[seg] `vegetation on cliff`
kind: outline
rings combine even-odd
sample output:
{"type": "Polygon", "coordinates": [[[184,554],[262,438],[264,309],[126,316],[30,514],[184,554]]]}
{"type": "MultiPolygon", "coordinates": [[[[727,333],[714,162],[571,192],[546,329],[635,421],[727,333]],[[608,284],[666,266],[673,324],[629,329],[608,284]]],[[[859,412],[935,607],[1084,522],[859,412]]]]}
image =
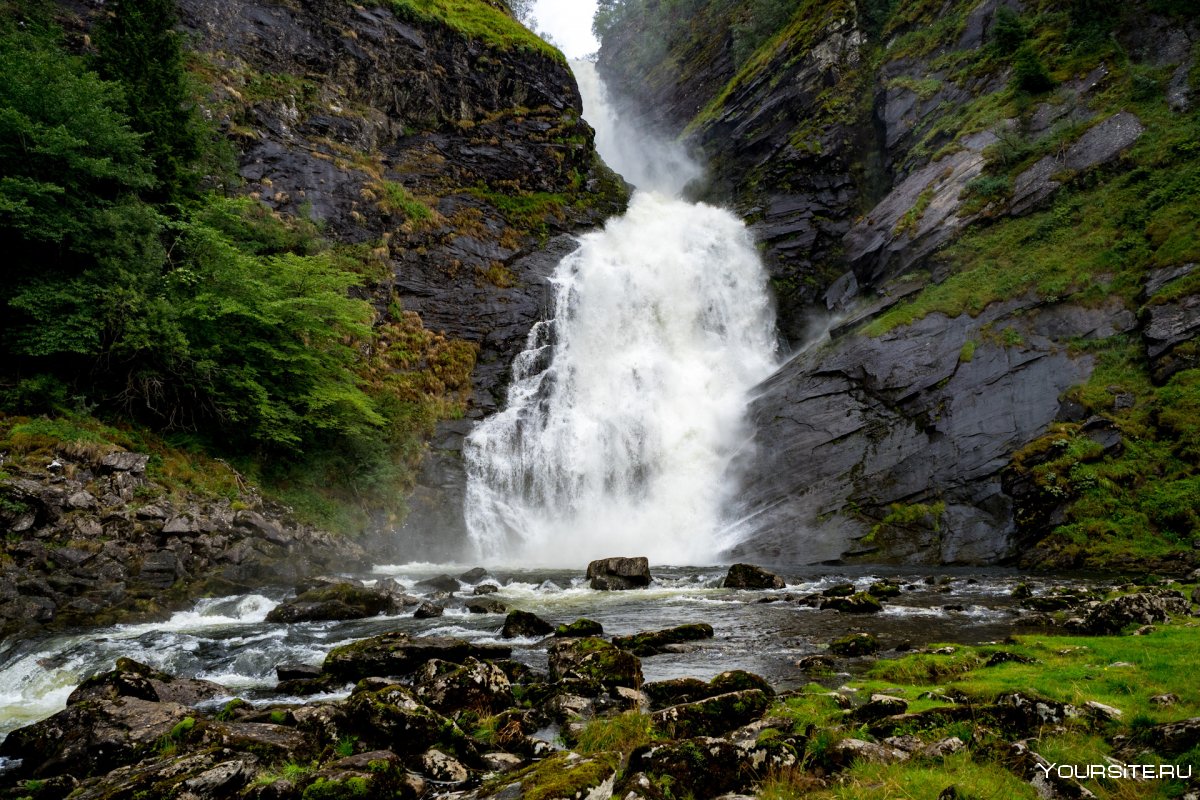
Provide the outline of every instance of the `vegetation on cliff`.
{"type": "Polygon", "coordinates": [[[349,529],[362,526],[366,508],[402,509],[401,494],[435,421],[460,414],[469,390],[475,348],[425,331],[419,319],[393,304],[382,315],[358,296],[379,274],[369,249],[331,242],[306,218],[279,215],[254,199],[227,197],[236,187],[227,152],[200,114],[167,4],[153,13],[137,3],[120,3],[97,28],[95,53],[73,54],[46,8],[5,8],[0,21],[0,173],[0,237],[9,265],[0,298],[8,318],[1,339],[0,407],[7,413],[36,413],[85,421],[91,415],[161,431],[177,446],[198,447],[231,459],[311,517],[349,529]],[[357,507],[358,518],[340,516],[347,506],[357,507]]]}

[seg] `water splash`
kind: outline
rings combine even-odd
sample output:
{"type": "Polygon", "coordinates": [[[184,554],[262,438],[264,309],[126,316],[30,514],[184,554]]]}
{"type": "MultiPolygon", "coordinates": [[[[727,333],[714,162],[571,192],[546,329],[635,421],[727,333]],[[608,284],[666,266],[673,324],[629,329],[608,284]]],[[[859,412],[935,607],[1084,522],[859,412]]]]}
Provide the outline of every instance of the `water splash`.
{"type": "Polygon", "coordinates": [[[655,563],[711,564],[731,543],[723,515],[731,500],[730,466],[749,440],[745,414],[749,390],[772,371],[774,364],[774,316],[756,247],[741,220],[726,210],[676,199],[685,184],[700,173],[676,144],[659,142],[622,126],[590,64],[577,65],[587,118],[596,127],[598,147],[606,160],[628,178],[649,189],[636,191],[626,215],[581,238],[580,248],[561,262],[553,277],[555,316],[532,329],[524,352],[516,359],[505,410],[483,422],[468,438],[464,450],[468,474],[465,514],[474,544],[484,562],[576,566],[590,559],[618,554],[648,555],[655,563]]]}

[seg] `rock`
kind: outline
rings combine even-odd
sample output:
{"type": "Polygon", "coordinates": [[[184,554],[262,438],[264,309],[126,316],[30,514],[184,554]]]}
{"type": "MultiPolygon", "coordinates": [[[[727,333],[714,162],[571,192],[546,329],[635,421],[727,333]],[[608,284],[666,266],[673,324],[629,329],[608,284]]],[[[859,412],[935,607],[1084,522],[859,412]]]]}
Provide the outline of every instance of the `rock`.
{"type": "Polygon", "coordinates": [[[846,738],[830,746],[827,758],[834,767],[844,769],[856,762],[867,762],[883,764],[889,764],[905,760],[909,757],[904,751],[888,746],[851,738],[846,738]]]}
{"type": "Polygon", "coordinates": [[[1178,703],[1180,699],[1179,696],[1173,693],[1166,693],[1153,696],[1149,698],[1149,702],[1154,705],[1162,707],[1169,707],[1178,703]]]}
{"type": "Polygon", "coordinates": [[[899,596],[901,592],[901,588],[900,584],[892,581],[877,581],[868,587],[867,592],[874,597],[880,599],[884,599],[899,596]]]}
{"type": "Polygon", "coordinates": [[[1100,722],[1112,722],[1120,719],[1124,715],[1121,710],[1111,706],[1094,701],[1088,701],[1084,703],[1084,711],[1092,718],[1100,722]]]}
{"type": "Polygon", "coordinates": [[[435,781],[446,784],[459,784],[464,783],[469,779],[470,774],[466,767],[458,760],[436,749],[431,749],[423,754],[420,759],[420,763],[422,770],[426,776],[435,781]]]}
{"type": "Polygon", "coordinates": [[[1007,651],[996,651],[990,655],[984,666],[991,667],[1006,663],[1032,664],[1037,662],[1035,659],[1015,653],[1007,651]]]}
{"type": "Polygon", "coordinates": [[[770,705],[770,696],[757,688],[718,695],[701,700],[672,706],[652,713],[651,718],[657,728],[666,732],[670,738],[688,738],[700,736],[717,736],[739,727],[762,716],[770,705]]]}
{"type": "Polygon", "coordinates": [[[150,457],[149,455],[130,452],[113,452],[102,457],[100,464],[101,473],[126,472],[138,475],[144,474],[150,457]]]}
{"type": "Polygon", "coordinates": [[[489,575],[488,571],[485,568],[477,567],[460,574],[456,580],[470,584],[477,584],[489,575]]]}
{"type": "Polygon", "coordinates": [[[603,636],[603,629],[600,624],[589,619],[581,618],[569,624],[560,624],[554,630],[554,636],[562,638],[579,638],[597,636],[603,636]]]}
{"type": "Polygon", "coordinates": [[[323,663],[323,671],[340,679],[354,681],[373,676],[401,676],[411,673],[433,658],[460,664],[466,659],[493,660],[510,658],[512,650],[507,646],[487,644],[473,644],[460,639],[441,637],[412,638],[407,634],[395,631],[332,649],[323,663]]]}
{"type": "Polygon", "coordinates": [[[832,672],[835,665],[833,659],[827,656],[821,655],[810,655],[797,659],[796,666],[799,670],[818,674],[832,672]]]}
{"type": "Polygon", "coordinates": [[[622,798],[633,797],[655,798],[679,797],[712,798],[722,793],[748,788],[753,779],[745,767],[745,758],[739,748],[727,740],[715,738],[697,738],[659,743],[638,748],[632,753],[617,795],[622,798]]]}
{"type": "Polygon", "coordinates": [[[618,557],[593,561],[588,566],[586,575],[592,589],[601,590],[626,590],[647,587],[651,581],[648,559],[644,557],[618,557]]]}
{"type": "Polygon", "coordinates": [[[829,647],[830,651],[836,655],[852,657],[871,655],[879,651],[880,645],[876,637],[868,633],[854,633],[841,638],[831,643],[829,647]]]}
{"type": "Polygon", "coordinates": [[[730,568],[722,585],[726,588],[756,590],[785,588],[785,581],[777,575],[755,565],[740,563],[734,565],[730,568]]]}
{"type": "Polygon", "coordinates": [[[442,574],[430,578],[419,581],[413,585],[415,588],[427,591],[440,591],[450,593],[458,592],[462,587],[459,581],[455,578],[446,574],[442,574]]]}
{"type": "Polygon", "coordinates": [[[945,758],[950,755],[960,752],[966,748],[966,744],[963,740],[956,736],[951,736],[938,741],[921,748],[920,753],[922,757],[936,760],[945,758]]]}
{"type": "Polygon", "coordinates": [[[532,613],[519,610],[509,611],[502,630],[500,634],[502,638],[533,638],[546,636],[554,632],[554,626],[532,613]]]}
{"type": "Polygon", "coordinates": [[[907,712],[908,704],[900,698],[882,694],[873,694],[868,702],[849,712],[848,717],[855,722],[864,723],[874,722],[885,717],[901,714],[907,712]]]}
{"type": "Polygon", "coordinates": [[[475,754],[474,747],[454,722],[420,702],[410,690],[394,684],[381,689],[356,692],[345,702],[347,730],[353,732],[366,746],[391,749],[402,757],[419,754],[433,748],[462,758],[475,754]]]}
{"type": "Polygon", "coordinates": [[[525,765],[525,760],[519,756],[508,753],[500,752],[486,753],[481,757],[486,769],[494,773],[500,773],[511,772],[525,765]]]}
{"type": "Polygon", "coordinates": [[[856,594],[856,588],[854,584],[850,583],[845,583],[830,587],[821,592],[821,597],[834,598],[848,597],[856,594]]]}
{"type": "Polygon", "coordinates": [[[413,615],[415,619],[424,619],[437,618],[443,616],[445,610],[443,607],[427,601],[423,601],[418,606],[413,615]]]}
{"type": "Polygon", "coordinates": [[[34,778],[66,773],[79,778],[106,773],[118,766],[134,762],[147,750],[179,730],[178,737],[192,731],[196,723],[188,708],[180,704],[155,702],[135,697],[119,697],[113,700],[98,700],[78,703],[41,721],[12,732],[0,743],[0,757],[23,760],[19,775],[34,778]]]}
{"type": "Polygon", "coordinates": [[[92,510],[97,508],[98,504],[96,498],[86,491],[81,490],[70,494],[67,500],[68,507],[78,510],[92,510]]]}
{"type": "Polygon", "coordinates": [[[515,701],[508,676],[497,665],[472,658],[466,658],[461,666],[432,660],[424,665],[415,689],[416,696],[428,706],[443,714],[452,715],[459,711],[468,710],[487,715],[493,715],[514,705],[515,701]]]}
{"type": "Polygon", "coordinates": [[[713,696],[712,686],[708,683],[695,678],[679,678],[662,681],[646,683],[641,688],[649,700],[651,709],[659,709],[678,704],[691,702],[713,696]]]}
{"type": "Polygon", "coordinates": [[[624,637],[614,637],[612,641],[615,645],[636,655],[642,657],[664,653],[667,646],[684,642],[701,640],[714,637],[713,627],[704,623],[691,623],[672,628],[650,632],[644,632],[624,637]]]}
{"type": "Polygon", "coordinates": [[[551,681],[570,680],[596,681],[609,688],[622,686],[636,689],[644,683],[639,658],[599,638],[589,637],[581,639],[556,639],[549,647],[549,669],[551,681]]]}
{"type": "MultiPolygon", "coordinates": [[[[1117,756],[1131,760],[1137,758],[1144,752],[1152,753],[1156,756],[1172,759],[1200,746],[1200,716],[1177,721],[1155,725],[1139,730],[1135,741],[1126,737],[1114,738],[1117,756]]],[[[0,755],[4,754],[0,748],[0,755]]]]}
{"type": "Polygon", "coordinates": [[[483,596],[499,592],[501,588],[495,584],[481,584],[474,587],[472,594],[475,596],[483,596]]]}
{"type": "Polygon", "coordinates": [[[220,747],[239,752],[250,752],[272,761],[297,761],[316,756],[317,744],[304,733],[288,726],[276,724],[241,722],[211,722],[204,727],[202,744],[220,747]]]}
{"type": "Polygon", "coordinates": [[[391,593],[374,588],[369,588],[341,582],[308,590],[291,600],[281,604],[269,612],[266,618],[267,622],[290,623],[315,621],[360,619],[397,612],[399,607],[391,593]]]}
{"type": "Polygon", "coordinates": [[[858,592],[848,597],[833,597],[823,600],[820,606],[821,610],[831,609],[846,613],[877,613],[882,611],[882,605],[876,597],[866,592],[858,592]]]}
{"type": "Polygon", "coordinates": [[[487,798],[502,798],[506,800],[517,800],[524,797],[557,798],[584,800],[606,800],[612,796],[621,757],[618,753],[600,752],[587,757],[571,752],[561,752],[550,756],[509,783],[502,780],[488,784],[475,795],[480,800],[487,798]]]}
{"type": "Polygon", "coordinates": [[[507,610],[507,606],[502,602],[496,600],[484,599],[478,600],[468,601],[465,606],[470,613],[475,614],[504,614],[507,610]]]}
{"type": "Polygon", "coordinates": [[[1004,757],[1008,767],[1034,787],[1038,797],[1050,800],[1094,800],[1095,795],[1071,778],[1061,776],[1045,758],[1034,752],[1022,741],[1010,745],[1004,757]]]}
{"type": "Polygon", "coordinates": [[[1178,591],[1166,590],[1154,594],[1143,592],[1123,596],[1102,602],[1090,609],[1077,627],[1083,632],[1096,635],[1117,634],[1130,625],[1143,625],[1169,621],[1172,615],[1187,615],[1189,608],[1187,601],[1178,591]]]}
{"type": "Polygon", "coordinates": [[[285,664],[277,665],[276,670],[277,681],[308,680],[315,679],[321,676],[322,671],[320,666],[300,664],[285,664]]]}
{"type": "Polygon", "coordinates": [[[1146,353],[1152,364],[1152,376],[1156,383],[1164,383],[1178,372],[1200,366],[1200,360],[1191,344],[1200,332],[1200,294],[1191,294],[1163,303],[1154,303],[1146,306],[1142,315],[1142,335],[1146,348],[1146,353]]]}

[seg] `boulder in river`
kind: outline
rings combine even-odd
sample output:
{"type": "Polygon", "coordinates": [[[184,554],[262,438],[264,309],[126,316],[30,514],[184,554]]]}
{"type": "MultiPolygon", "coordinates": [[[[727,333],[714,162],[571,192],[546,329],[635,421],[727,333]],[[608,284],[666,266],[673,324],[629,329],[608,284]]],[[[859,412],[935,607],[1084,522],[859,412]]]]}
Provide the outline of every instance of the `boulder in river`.
{"type": "Polygon", "coordinates": [[[866,592],[858,592],[846,597],[833,597],[822,600],[820,609],[831,609],[847,613],[876,613],[882,610],[882,605],[876,597],[866,592]]]}
{"type": "Polygon", "coordinates": [[[277,623],[291,623],[313,621],[337,621],[361,619],[398,611],[396,600],[390,592],[345,582],[340,582],[311,589],[272,609],[265,620],[277,623]]]}
{"type": "Polygon", "coordinates": [[[554,630],[554,636],[562,638],[580,638],[592,636],[603,636],[603,629],[600,623],[585,618],[581,618],[569,624],[560,624],[554,630]]]}
{"type": "Polygon", "coordinates": [[[452,593],[459,591],[462,587],[458,579],[446,574],[442,574],[430,578],[419,581],[413,585],[416,588],[425,591],[438,591],[452,593]]]}
{"type": "Polygon", "coordinates": [[[502,602],[492,599],[485,598],[483,599],[476,599],[468,601],[465,606],[470,613],[475,614],[504,614],[507,610],[507,606],[502,602]]]}
{"type": "Polygon", "coordinates": [[[829,647],[830,652],[836,655],[852,657],[870,655],[879,651],[880,644],[877,638],[869,633],[853,633],[832,642],[829,647]]]}
{"type": "Polygon", "coordinates": [[[714,637],[713,627],[705,623],[691,623],[672,628],[649,632],[641,632],[630,636],[613,638],[613,644],[638,656],[649,656],[667,652],[667,648],[671,645],[714,637]]]}
{"type": "Polygon", "coordinates": [[[504,639],[517,638],[528,638],[539,637],[548,635],[554,631],[554,626],[532,613],[519,610],[509,611],[500,635],[504,639]]]}
{"type": "Polygon", "coordinates": [[[742,563],[732,565],[722,585],[726,588],[759,590],[766,589],[781,589],[785,587],[785,581],[779,576],[758,566],[742,563]]]}
{"type": "Polygon", "coordinates": [[[414,613],[414,619],[428,619],[441,617],[444,613],[444,607],[425,601],[418,606],[414,613]]]}
{"type": "Polygon", "coordinates": [[[651,576],[647,557],[615,557],[590,562],[587,571],[587,577],[593,590],[625,590],[643,588],[650,584],[651,576]]]}

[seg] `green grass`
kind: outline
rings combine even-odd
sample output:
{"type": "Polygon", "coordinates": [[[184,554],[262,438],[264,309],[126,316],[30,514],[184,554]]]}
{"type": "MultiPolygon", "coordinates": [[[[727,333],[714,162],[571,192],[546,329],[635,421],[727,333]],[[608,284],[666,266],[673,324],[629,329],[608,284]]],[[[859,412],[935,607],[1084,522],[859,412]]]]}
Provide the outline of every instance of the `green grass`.
{"type": "Polygon", "coordinates": [[[565,64],[565,58],[560,51],[526,28],[510,16],[485,0],[389,0],[391,7],[400,15],[417,21],[441,23],[471,39],[476,39],[500,50],[518,49],[540,54],[565,64]]]}
{"type": "Polygon", "coordinates": [[[406,219],[416,222],[423,222],[429,220],[434,216],[434,212],[428,204],[412,196],[405,186],[395,181],[385,180],[378,187],[382,196],[377,201],[379,208],[386,213],[402,216],[406,219]]]}
{"type": "Polygon", "coordinates": [[[662,736],[655,731],[650,715],[636,712],[626,712],[613,717],[597,718],[589,722],[578,736],[573,749],[581,754],[588,755],[603,752],[617,752],[627,755],[639,746],[651,743],[662,736]]]}

